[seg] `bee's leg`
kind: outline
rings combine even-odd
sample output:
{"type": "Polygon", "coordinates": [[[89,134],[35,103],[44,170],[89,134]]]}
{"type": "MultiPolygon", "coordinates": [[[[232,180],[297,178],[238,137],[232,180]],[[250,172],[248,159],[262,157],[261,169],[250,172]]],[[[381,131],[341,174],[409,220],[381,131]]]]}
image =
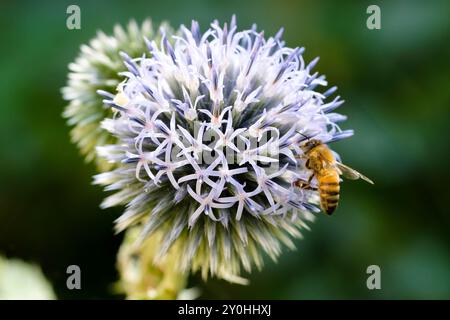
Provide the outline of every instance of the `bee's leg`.
{"type": "Polygon", "coordinates": [[[311,190],[316,191],[319,189],[316,187],[311,186],[311,183],[314,176],[314,172],[313,174],[311,174],[307,181],[306,187],[307,185],[307,190],[311,190]]]}
{"type": "Polygon", "coordinates": [[[305,160],[305,167],[309,169],[310,169],[309,164],[310,164],[310,160],[309,157],[304,154],[300,155],[295,156],[295,158],[303,160],[305,160]]]}
{"type": "Polygon", "coordinates": [[[311,174],[307,181],[300,179],[295,182],[295,185],[299,187],[300,189],[307,190],[317,191],[318,189],[318,188],[311,186],[311,182],[314,176],[314,174],[311,174]]]}
{"type": "MultiPolygon", "coordinates": [[[[309,169],[311,169],[310,166],[310,159],[308,158],[305,163],[305,167],[309,169]]],[[[313,179],[311,177],[313,176],[311,176],[310,179],[313,179]]]]}
{"type": "Polygon", "coordinates": [[[301,189],[308,190],[317,191],[318,189],[317,187],[313,187],[310,185],[306,185],[301,189]]]}

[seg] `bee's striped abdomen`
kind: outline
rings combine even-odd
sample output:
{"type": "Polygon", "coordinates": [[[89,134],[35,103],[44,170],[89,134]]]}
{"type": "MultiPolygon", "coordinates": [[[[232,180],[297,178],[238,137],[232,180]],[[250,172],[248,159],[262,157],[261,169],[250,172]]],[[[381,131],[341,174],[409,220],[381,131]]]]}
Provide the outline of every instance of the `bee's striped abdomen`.
{"type": "Polygon", "coordinates": [[[324,174],[319,177],[318,176],[320,198],[320,202],[322,210],[328,214],[332,214],[338,205],[340,188],[339,183],[339,174],[334,170],[327,170],[324,174]]]}

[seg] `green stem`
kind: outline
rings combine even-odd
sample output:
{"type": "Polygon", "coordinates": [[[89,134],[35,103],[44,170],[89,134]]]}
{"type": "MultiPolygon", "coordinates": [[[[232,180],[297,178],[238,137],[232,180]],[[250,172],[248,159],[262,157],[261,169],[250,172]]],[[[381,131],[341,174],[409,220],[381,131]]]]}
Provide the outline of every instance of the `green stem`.
{"type": "Polygon", "coordinates": [[[126,295],[128,299],[140,299],[144,300],[149,299],[153,300],[162,299],[176,299],[187,283],[188,273],[183,273],[178,270],[178,259],[181,253],[179,244],[175,243],[164,258],[164,259],[157,263],[154,261],[160,246],[162,234],[156,233],[148,238],[141,246],[135,247],[136,240],[141,230],[141,227],[134,227],[127,231],[123,242],[119,250],[117,263],[120,276],[120,280],[119,284],[120,288],[126,295]]]}

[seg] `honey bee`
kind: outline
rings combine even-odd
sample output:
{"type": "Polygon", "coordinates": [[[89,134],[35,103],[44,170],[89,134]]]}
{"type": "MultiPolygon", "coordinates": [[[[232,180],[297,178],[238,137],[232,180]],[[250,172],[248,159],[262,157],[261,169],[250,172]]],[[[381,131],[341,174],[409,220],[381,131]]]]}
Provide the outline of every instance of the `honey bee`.
{"type": "Polygon", "coordinates": [[[311,170],[312,173],[307,182],[301,179],[295,181],[294,185],[302,189],[311,190],[318,190],[320,197],[320,206],[323,211],[330,215],[334,212],[338,205],[340,188],[340,175],[352,180],[362,179],[373,185],[373,181],[355,170],[337,161],[331,149],[325,144],[319,140],[315,139],[308,139],[302,147],[305,154],[299,157],[306,159],[305,165],[307,169],[311,170]],[[311,182],[315,175],[318,184],[318,188],[311,186],[311,182]]]}

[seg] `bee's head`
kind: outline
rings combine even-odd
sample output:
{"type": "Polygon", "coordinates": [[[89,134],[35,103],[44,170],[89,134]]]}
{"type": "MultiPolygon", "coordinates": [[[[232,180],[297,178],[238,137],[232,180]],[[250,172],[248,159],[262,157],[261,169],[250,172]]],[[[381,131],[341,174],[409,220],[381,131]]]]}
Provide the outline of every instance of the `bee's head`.
{"type": "Polygon", "coordinates": [[[304,144],[304,149],[309,150],[310,150],[315,147],[323,143],[316,139],[309,139],[311,140],[307,140],[304,144]]]}
{"type": "Polygon", "coordinates": [[[301,147],[306,152],[321,144],[322,144],[321,140],[313,139],[312,138],[305,135],[301,133],[300,134],[306,138],[306,140],[301,147]]]}

